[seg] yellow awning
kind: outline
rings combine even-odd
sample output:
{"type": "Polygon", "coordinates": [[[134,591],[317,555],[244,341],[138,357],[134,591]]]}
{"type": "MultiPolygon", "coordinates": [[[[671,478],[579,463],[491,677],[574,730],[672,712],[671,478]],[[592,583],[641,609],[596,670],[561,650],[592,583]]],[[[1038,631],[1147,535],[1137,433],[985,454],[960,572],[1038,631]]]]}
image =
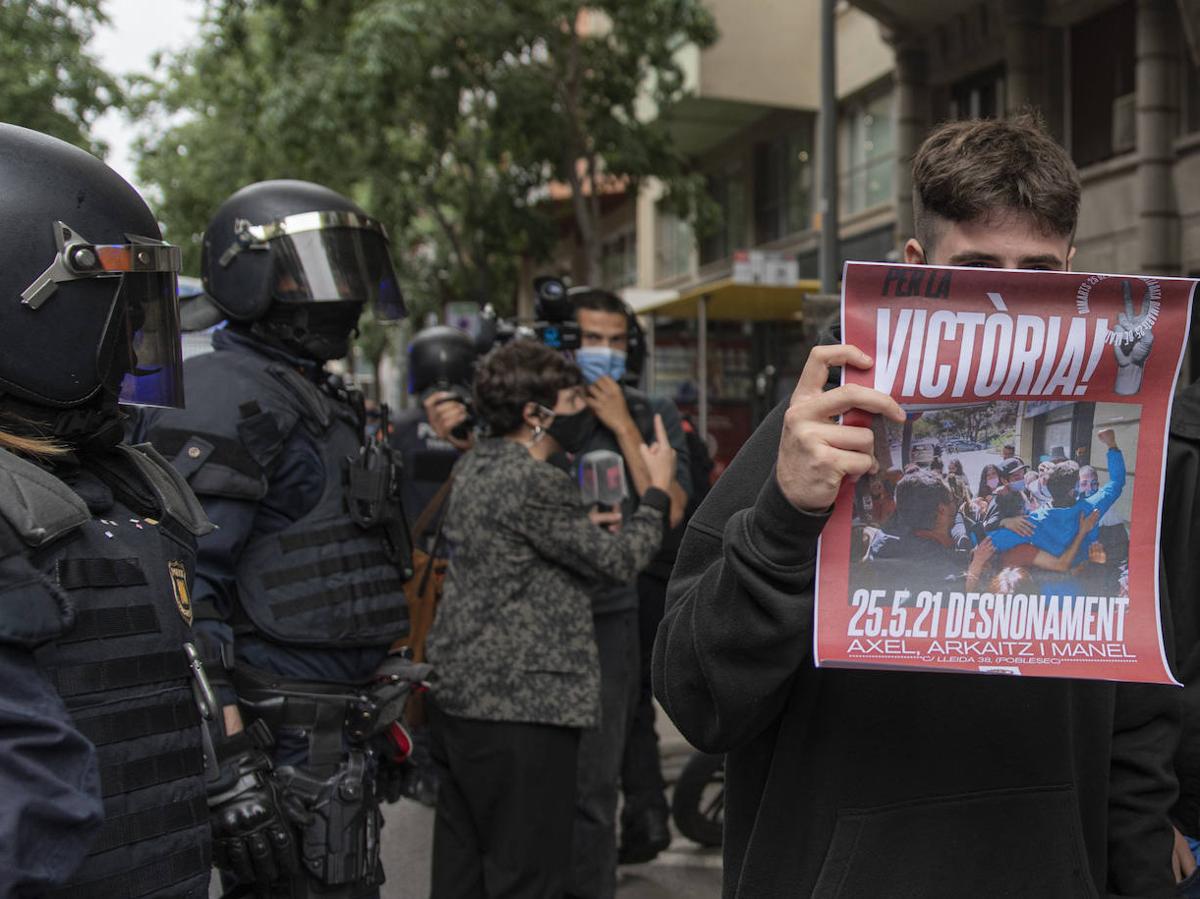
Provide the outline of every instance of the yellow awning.
{"type": "Polygon", "coordinates": [[[785,286],[739,283],[727,278],[678,291],[652,291],[639,296],[632,291],[625,294],[637,314],[651,314],[674,318],[696,318],[701,298],[708,296],[707,316],[709,320],[748,321],[800,321],[803,317],[802,309],[805,296],[820,293],[820,284],[816,279],[802,280],[785,286]]]}

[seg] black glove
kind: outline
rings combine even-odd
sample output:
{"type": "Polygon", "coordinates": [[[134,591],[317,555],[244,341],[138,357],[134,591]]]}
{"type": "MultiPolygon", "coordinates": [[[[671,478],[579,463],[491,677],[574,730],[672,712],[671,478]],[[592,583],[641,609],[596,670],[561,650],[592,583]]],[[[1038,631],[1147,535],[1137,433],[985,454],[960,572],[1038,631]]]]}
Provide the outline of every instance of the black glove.
{"type": "Polygon", "coordinates": [[[250,741],[234,743],[236,736],[221,754],[220,777],[209,785],[208,798],[213,834],[214,866],[233,873],[241,883],[269,884],[298,871],[298,862],[294,842],[271,776],[271,762],[267,755],[250,741]]]}

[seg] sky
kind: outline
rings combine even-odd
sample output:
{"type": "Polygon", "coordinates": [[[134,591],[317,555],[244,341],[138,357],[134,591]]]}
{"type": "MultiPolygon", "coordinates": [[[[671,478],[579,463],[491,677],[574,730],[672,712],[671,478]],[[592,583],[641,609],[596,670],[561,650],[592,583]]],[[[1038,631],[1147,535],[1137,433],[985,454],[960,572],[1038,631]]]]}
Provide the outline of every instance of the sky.
{"type": "MultiPolygon", "coordinates": [[[[151,69],[151,57],[157,51],[179,51],[194,40],[203,8],[203,0],[106,0],[104,8],[110,20],[108,26],[97,30],[90,47],[104,68],[119,76],[135,73],[148,73],[151,69]]],[[[122,113],[110,110],[95,123],[94,134],[109,145],[108,164],[131,183],[137,186],[131,150],[136,125],[128,121],[122,113]]]]}

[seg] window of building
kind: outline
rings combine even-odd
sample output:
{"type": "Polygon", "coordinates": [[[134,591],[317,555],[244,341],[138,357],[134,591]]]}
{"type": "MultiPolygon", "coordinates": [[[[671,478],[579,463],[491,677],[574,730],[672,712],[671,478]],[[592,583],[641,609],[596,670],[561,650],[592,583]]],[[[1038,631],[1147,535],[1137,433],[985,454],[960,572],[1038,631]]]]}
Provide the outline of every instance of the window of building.
{"type": "Polygon", "coordinates": [[[637,265],[636,238],[633,230],[626,230],[605,240],[601,247],[601,269],[604,286],[611,291],[636,284],[637,278],[637,265]]]}
{"type": "Polygon", "coordinates": [[[839,123],[839,169],[841,173],[840,202],[842,214],[850,214],[892,202],[893,170],[895,159],[892,106],[893,95],[890,85],[884,90],[873,91],[844,105],[839,123]]]}
{"type": "Polygon", "coordinates": [[[758,245],[809,228],[811,219],[813,182],[812,148],[813,130],[810,119],[799,127],[768,141],[757,144],[754,149],[754,199],[755,241],[758,245]]]}
{"type": "Polygon", "coordinates": [[[1095,403],[1050,401],[1043,403],[1031,403],[1026,406],[1025,419],[1033,423],[1032,458],[1024,460],[1032,466],[1036,466],[1044,456],[1059,457],[1090,464],[1090,454],[1095,408],[1095,403]],[[1082,454],[1077,453],[1077,448],[1082,448],[1082,454]]]}
{"type": "Polygon", "coordinates": [[[700,263],[704,264],[728,258],[734,250],[746,246],[746,189],[740,166],[734,166],[725,171],[708,177],[708,193],[721,211],[721,223],[700,241],[700,263]]]}
{"type": "Polygon", "coordinates": [[[1134,110],[1136,9],[1134,3],[1127,0],[1075,25],[1070,29],[1071,149],[1077,166],[1085,166],[1133,150],[1136,142],[1134,110]]]}
{"type": "Polygon", "coordinates": [[[1003,118],[1005,114],[1005,67],[1000,66],[973,75],[951,85],[950,118],[957,119],[1003,118]]]}
{"type": "Polygon", "coordinates": [[[655,280],[660,281],[683,275],[689,272],[691,261],[691,254],[695,240],[693,231],[689,224],[670,210],[659,204],[656,213],[656,237],[655,280]]]}

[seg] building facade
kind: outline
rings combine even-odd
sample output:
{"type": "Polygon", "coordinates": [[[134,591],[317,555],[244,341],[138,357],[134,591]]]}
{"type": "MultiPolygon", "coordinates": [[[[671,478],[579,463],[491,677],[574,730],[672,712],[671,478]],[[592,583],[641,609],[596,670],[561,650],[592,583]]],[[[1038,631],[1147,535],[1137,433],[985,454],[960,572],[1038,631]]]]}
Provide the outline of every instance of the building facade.
{"type": "MultiPolygon", "coordinates": [[[[1188,40],[1200,30],[1200,0],[855,0],[837,9],[838,159],[842,259],[895,260],[912,231],[910,158],[934,123],[957,118],[1004,116],[1034,109],[1080,167],[1083,191],[1075,270],[1200,276],[1200,42],[1188,40]]],[[[611,204],[603,225],[605,287],[626,291],[637,309],[647,311],[657,339],[651,387],[686,404],[694,401],[696,321],[653,315],[656,308],[730,279],[737,251],[764,250],[796,259],[799,278],[815,278],[821,221],[816,211],[819,162],[816,151],[820,55],[819,0],[709,0],[722,35],[711,48],[680,51],[692,95],[663,120],[706,178],[710,194],[723,213],[722,227],[699,240],[661,204],[661,189],[651,183],[611,204]]],[[[748,406],[746,429],[776,400],[805,353],[788,352],[814,335],[800,327],[801,312],[766,328],[730,319],[707,326],[710,401],[718,417],[748,406]],[[775,384],[762,385],[768,366],[775,384]],[[733,405],[723,413],[723,390],[733,405]]],[[[572,235],[567,233],[551,269],[568,275],[577,269],[572,235]]]]}

